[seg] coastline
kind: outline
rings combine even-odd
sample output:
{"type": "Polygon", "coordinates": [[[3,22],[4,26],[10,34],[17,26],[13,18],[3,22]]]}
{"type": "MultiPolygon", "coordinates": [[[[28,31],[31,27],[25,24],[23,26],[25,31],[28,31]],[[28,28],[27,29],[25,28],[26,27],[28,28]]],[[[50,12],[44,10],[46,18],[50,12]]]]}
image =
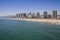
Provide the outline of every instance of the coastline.
{"type": "Polygon", "coordinates": [[[58,19],[35,19],[23,18],[1,18],[4,19],[15,20],[21,20],[26,21],[37,22],[44,22],[53,24],[60,25],[60,20],[58,19]]]}

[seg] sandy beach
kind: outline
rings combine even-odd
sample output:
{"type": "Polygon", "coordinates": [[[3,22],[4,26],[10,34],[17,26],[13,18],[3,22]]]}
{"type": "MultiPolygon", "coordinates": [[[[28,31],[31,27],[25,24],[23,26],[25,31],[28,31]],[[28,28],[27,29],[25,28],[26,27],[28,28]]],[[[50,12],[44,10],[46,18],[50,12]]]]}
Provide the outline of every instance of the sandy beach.
{"type": "MultiPolygon", "coordinates": [[[[27,19],[25,18],[24,20],[23,18],[5,18],[5,19],[9,19],[9,20],[23,20],[23,21],[31,21],[31,22],[46,22],[46,23],[57,24],[60,25],[60,20],[59,19],[29,19],[28,18],[27,19]]],[[[3,18],[4,19],[4,18],[3,18]]]]}

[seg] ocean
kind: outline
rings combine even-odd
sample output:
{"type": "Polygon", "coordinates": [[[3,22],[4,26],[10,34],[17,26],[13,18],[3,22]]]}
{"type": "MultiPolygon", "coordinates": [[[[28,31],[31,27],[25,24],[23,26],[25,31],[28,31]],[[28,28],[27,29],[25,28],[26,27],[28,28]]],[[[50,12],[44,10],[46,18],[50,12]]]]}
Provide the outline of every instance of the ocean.
{"type": "Polygon", "coordinates": [[[19,20],[12,20],[4,19],[0,19],[0,40],[60,40],[60,25],[55,25],[47,23],[37,22],[32,22],[19,20]]]}

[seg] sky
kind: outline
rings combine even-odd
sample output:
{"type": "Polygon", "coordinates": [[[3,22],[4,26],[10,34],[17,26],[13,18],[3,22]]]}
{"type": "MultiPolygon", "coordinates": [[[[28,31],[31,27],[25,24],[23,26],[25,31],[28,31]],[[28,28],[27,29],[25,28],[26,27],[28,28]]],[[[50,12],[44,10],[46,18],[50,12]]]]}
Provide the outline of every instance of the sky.
{"type": "Polygon", "coordinates": [[[53,10],[57,10],[59,15],[60,13],[60,0],[0,0],[0,16],[13,15],[14,15],[18,13],[24,12],[28,13],[29,12],[36,12],[34,13],[39,12],[41,13],[39,14],[43,14],[44,11],[46,11],[50,14],[51,14],[53,10]]]}

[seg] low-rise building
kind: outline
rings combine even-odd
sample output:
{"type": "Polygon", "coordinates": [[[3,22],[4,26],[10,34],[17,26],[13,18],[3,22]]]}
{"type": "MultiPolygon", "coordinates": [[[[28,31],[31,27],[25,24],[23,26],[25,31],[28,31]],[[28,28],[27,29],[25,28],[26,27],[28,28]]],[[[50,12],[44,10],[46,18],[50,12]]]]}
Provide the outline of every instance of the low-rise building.
{"type": "Polygon", "coordinates": [[[57,15],[57,19],[60,19],[60,15],[57,15]]]}

